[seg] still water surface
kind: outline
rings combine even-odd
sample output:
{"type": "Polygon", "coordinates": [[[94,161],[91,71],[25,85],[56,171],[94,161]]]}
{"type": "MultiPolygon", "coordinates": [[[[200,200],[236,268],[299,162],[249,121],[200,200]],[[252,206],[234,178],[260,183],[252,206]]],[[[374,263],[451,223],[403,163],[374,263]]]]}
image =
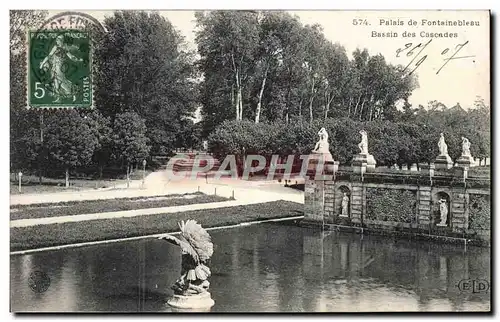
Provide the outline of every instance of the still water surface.
{"type": "MultiPolygon", "coordinates": [[[[216,248],[210,266],[214,275],[210,278],[212,298],[216,301],[211,312],[314,312],[437,311],[490,311],[490,291],[477,293],[461,290],[457,286],[462,279],[481,279],[490,281],[490,249],[456,246],[336,232],[323,232],[282,223],[269,223],[238,228],[210,231],[216,248]]],[[[16,256],[11,256],[11,310],[15,312],[43,311],[172,312],[166,301],[172,294],[170,287],[180,274],[180,252],[177,247],[155,239],[140,240],[16,256]],[[46,272],[52,282],[45,293],[34,293],[27,284],[32,271],[46,272]]]]}

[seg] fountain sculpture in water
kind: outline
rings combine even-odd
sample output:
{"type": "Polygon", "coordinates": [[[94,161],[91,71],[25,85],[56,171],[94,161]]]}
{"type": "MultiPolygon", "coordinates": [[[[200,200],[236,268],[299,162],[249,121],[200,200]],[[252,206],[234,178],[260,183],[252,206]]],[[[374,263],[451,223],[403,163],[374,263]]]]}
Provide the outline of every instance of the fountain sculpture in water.
{"type": "Polygon", "coordinates": [[[172,287],[174,291],[174,296],[167,302],[170,306],[183,309],[198,309],[209,308],[213,306],[214,302],[208,290],[210,284],[208,278],[211,274],[209,267],[205,266],[213,254],[213,244],[210,236],[202,226],[193,220],[187,220],[186,222],[182,221],[179,225],[181,232],[179,238],[166,234],[158,238],[177,245],[181,247],[182,257],[181,277],[175,283],[172,287]]]}

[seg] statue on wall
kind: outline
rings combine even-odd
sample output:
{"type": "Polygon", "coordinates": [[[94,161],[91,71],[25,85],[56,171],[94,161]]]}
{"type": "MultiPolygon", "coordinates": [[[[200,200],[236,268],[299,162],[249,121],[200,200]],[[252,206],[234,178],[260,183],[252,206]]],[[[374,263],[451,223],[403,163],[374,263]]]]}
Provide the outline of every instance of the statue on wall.
{"type": "Polygon", "coordinates": [[[181,269],[181,276],[172,287],[174,291],[174,295],[168,302],[169,305],[179,308],[197,308],[210,307],[214,305],[213,301],[208,290],[210,284],[208,278],[211,274],[210,269],[206,265],[213,253],[213,246],[210,236],[202,226],[193,220],[187,220],[186,222],[182,221],[179,225],[181,232],[178,238],[168,234],[163,235],[158,238],[181,247],[182,258],[181,269]]]}
{"type": "Polygon", "coordinates": [[[470,147],[470,143],[468,139],[464,137],[462,137],[462,156],[467,156],[467,157],[471,156],[470,147]]]}
{"type": "Polygon", "coordinates": [[[440,138],[438,143],[439,153],[435,161],[435,168],[436,170],[443,169],[449,169],[453,167],[453,162],[451,158],[448,154],[448,147],[445,141],[443,133],[440,133],[440,138]]]}
{"type": "Polygon", "coordinates": [[[440,199],[439,202],[440,221],[441,222],[436,225],[438,226],[447,226],[446,221],[447,221],[448,213],[448,209],[447,200],[445,199],[440,199]]]}
{"type": "Polygon", "coordinates": [[[349,198],[346,192],[345,193],[344,191],[341,205],[342,209],[341,212],[341,216],[348,217],[349,215],[349,198]]]}
{"type": "Polygon", "coordinates": [[[319,141],[317,142],[313,151],[311,152],[322,154],[326,153],[330,153],[329,151],[328,134],[325,128],[323,126],[318,133],[319,137],[319,141]]]}
{"type": "Polygon", "coordinates": [[[368,154],[368,142],[367,133],[365,130],[361,130],[359,133],[361,134],[361,141],[358,145],[361,154],[368,154]]]}
{"type": "Polygon", "coordinates": [[[361,141],[358,145],[359,150],[360,148],[360,153],[354,156],[352,163],[354,167],[355,171],[358,171],[362,173],[367,169],[371,170],[376,168],[376,162],[373,155],[369,154],[368,149],[368,139],[367,132],[364,130],[358,131],[361,135],[361,141]]]}
{"type": "Polygon", "coordinates": [[[444,134],[442,133],[440,133],[440,138],[438,143],[438,147],[439,149],[440,155],[448,155],[447,145],[444,138],[444,134]]]}
{"type": "Polygon", "coordinates": [[[311,152],[310,158],[308,160],[308,172],[310,175],[315,174],[327,173],[331,173],[335,171],[334,160],[329,150],[328,133],[323,126],[318,133],[319,139],[316,144],[314,148],[311,152]]]}

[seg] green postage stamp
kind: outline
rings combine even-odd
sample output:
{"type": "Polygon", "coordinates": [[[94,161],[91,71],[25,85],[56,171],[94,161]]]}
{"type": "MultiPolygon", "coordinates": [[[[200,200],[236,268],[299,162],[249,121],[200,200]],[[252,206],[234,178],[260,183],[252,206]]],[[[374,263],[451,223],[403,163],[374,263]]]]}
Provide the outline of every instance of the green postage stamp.
{"type": "Polygon", "coordinates": [[[78,30],[39,30],[29,32],[28,70],[28,107],[33,108],[89,108],[93,107],[92,62],[89,33],[78,30]]]}

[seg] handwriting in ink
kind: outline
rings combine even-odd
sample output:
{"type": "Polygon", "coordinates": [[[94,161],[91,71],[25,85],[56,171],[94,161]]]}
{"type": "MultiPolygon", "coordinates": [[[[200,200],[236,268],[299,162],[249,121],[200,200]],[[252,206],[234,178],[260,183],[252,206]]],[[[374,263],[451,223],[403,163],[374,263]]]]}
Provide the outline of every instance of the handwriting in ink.
{"type": "MultiPolygon", "coordinates": [[[[413,63],[413,69],[410,70],[408,74],[409,75],[413,74],[426,60],[429,54],[424,51],[433,39],[431,39],[425,43],[420,43],[414,46],[413,43],[406,43],[403,48],[398,48],[396,51],[396,57],[402,57],[399,55],[405,52],[407,57],[413,57],[410,61],[402,70],[402,72],[409,70],[413,63]],[[418,49],[418,51],[415,55],[415,53],[418,49]]],[[[466,41],[465,43],[456,45],[452,54],[448,57],[444,58],[444,62],[442,66],[437,70],[436,75],[440,73],[443,68],[452,60],[469,58],[476,57],[472,55],[466,56],[456,56],[470,41],[466,41]]],[[[446,48],[441,51],[441,56],[448,54],[450,52],[450,48],[446,48]]]]}
{"type": "MultiPolygon", "coordinates": [[[[446,61],[444,63],[439,69],[436,73],[436,74],[440,74],[439,73],[449,62],[450,61],[454,59],[461,59],[474,57],[476,56],[463,56],[455,57],[462,48],[466,46],[469,42],[470,41],[466,41],[466,42],[462,44],[458,44],[455,48],[455,52],[448,58],[443,59],[446,61]]],[[[449,48],[447,48],[441,52],[441,56],[442,55],[446,54],[449,50],[449,48]]]]}

